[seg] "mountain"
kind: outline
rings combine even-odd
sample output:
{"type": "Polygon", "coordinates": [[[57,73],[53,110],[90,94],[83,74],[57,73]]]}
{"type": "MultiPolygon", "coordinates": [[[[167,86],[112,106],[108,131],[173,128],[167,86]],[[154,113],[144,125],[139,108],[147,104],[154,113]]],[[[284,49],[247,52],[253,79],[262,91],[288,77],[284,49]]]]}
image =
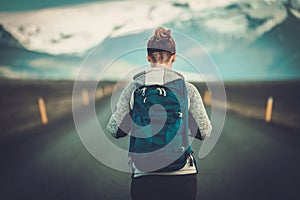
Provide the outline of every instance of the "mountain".
{"type": "MultiPolygon", "coordinates": [[[[146,34],[134,37],[141,33],[145,33],[150,30],[146,28],[162,25],[171,29],[175,32],[184,34],[193,39],[207,51],[217,66],[224,80],[253,80],[257,79],[264,80],[291,79],[300,78],[299,67],[300,56],[298,52],[300,45],[297,38],[300,32],[299,27],[300,21],[300,0],[294,0],[218,0],[210,1],[200,0],[180,1],[171,0],[162,2],[154,1],[126,1],[100,2],[20,12],[0,12],[0,75],[5,76],[28,77],[64,79],[64,78],[73,79],[82,62],[92,49],[99,45],[106,50],[96,58],[102,60],[107,59],[116,48],[127,48],[133,43],[146,44],[145,40],[150,36],[146,34]],[[113,45],[109,45],[108,39],[114,40],[113,45]]],[[[143,62],[135,57],[129,56],[123,64],[127,66],[143,62]]],[[[193,51],[192,46],[186,46],[178,39],[178,47],[181,52],[193,51]]],[[[144,61],[144,51],[141,55],[144,61]]],[[[95,67],[100,65],[103,63],[98,63],[95,67]]]]}
{"type": "Polygon", "coordinates": [[[0,13],[0,23],[4,29],[8,32],[20,43],[28,50],[32,51],[41,52],[54,55],[67,54],[81,54],[89,50],[98,44],[106,38],[121,32],[123,33],[129,30],[144,28],[145,24],[149,27],[165,23],[172,20],[180,12],[181,8],[177,8],[168,2],[160,2],[158,6],[154,2],[146,3],[142,1],[134,2],[125,2],[114,1],[112,2],[101,2],[68,6],[21,12],[5,13],[0,13]],[[167,15],[164,14],[165,10],[173,10],[167,15]]]}
{"type": "Polygon", "coordinates": [[[6,30],[5,29],[1,24],[0,26],[0,46],[4,46],[3,47],[7,46],[12,47],[23,48],[22,44],[15,38],[6,30]]]}
{"type": "MultiPolygon", "coordinates": [[[[217,0],[208,2],[194,0],[185,2],[171,1],[160,2],[154,1],[150,3],[142,1],[135,2],[133,7],[132,2],[102,2],[44,9],[33,11],[6,13],[0,13],[0,19],[1,29],[10,34],[9,41],[13,38],[25,48],[29,50],[56,55],[63,54],[81,54],[97,45],[106,38],[140,28],[153,27],[163,24],[168,24],[184,33],[192,33],[201,43],[201,37],[197,37],[199,30],[203,31],[205,36],[212,34],[215,38],[221,36],[222,40],[230,41],[234,42],[241,39],[247,42],[251,42],[260,36],[285,20],[287,13],[283,0],[271,1],[250,0],[246,1],[223,1],[217,0]],[[185,29],[187,24],[192,24],[192,26],[185,29]],[[169,10],[167,15],[164,13],[169,10]]],[[[212,48],[222,48],[223,42],[219,45],[210,40],[212,48]]],[[[2,36],[1,43],[8,43],[2,36]]]]}

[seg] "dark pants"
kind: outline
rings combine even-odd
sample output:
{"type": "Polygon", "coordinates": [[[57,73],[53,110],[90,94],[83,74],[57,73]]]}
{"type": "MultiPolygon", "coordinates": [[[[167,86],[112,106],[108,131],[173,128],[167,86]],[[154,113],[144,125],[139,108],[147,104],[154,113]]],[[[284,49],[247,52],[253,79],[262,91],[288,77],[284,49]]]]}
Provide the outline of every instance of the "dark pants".
{"type": "Polygon", "coordinates": [[[131,196],[133,200],[165,200],[170,199],[174,200],[178,199],[183,200],[195,200],[197,193],[197,174],[191,175],[185,175],[153,176],[145,176],[134,178],[132,178],[131,187],[131,196]]]}

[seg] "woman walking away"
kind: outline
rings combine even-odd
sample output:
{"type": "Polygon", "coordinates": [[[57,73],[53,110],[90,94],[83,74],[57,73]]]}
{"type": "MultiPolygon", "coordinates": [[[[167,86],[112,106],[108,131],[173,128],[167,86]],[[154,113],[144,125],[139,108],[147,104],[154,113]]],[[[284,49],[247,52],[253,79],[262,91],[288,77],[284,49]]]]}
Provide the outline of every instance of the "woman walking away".
{"type": "Polygon", "coordinates": [[[130,135],[129,155],[132,161],[131,198],[135,200],[185,199],[194,200],[197,194],[197,174],[198,172],[191,145],[188,140],[188,134],[202,140],[209,137],[212,128],[200,95],[195,86],[185,80],[182,74],[172,69],[173,64],[176,58],[176,45],[171,35],[171,31],[159,26],[155,31],[154,35],[150,38],[147,44],[147,59],[150,64],[150,68],[135,75],[133,81],[125,87],[118,101],[116,108],[111,117],[107,125],[107,129],[111,132],[114,137],[118,138],[130,135]]]}

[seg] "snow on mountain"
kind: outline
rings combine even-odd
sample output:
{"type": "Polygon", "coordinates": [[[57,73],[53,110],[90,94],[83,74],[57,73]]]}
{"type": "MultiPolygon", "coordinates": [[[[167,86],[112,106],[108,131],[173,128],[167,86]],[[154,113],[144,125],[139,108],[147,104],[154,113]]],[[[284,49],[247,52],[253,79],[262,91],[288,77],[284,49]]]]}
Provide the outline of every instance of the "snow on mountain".
{"type": "Polygon", "coordinates": [[[158,7],[155,3],[131,2],[103,2],[56,8],[52,8],[34,11],[13,13],[0,13],[0,22],[5,30],[15,37],[25,48],[29,50],[53,54],[66,54],[81,53],[93,47],[115,32],[119,29],[128,30],[156,26],[171,20],[180,12],[180,8],[173,7],[169,2],[160,2],[158,7]],[[164,14],[166,10],[173,10],[167,14],[164,14]]]}
{"type": "MultiPolygon", "coordinates": [[[[193,24],[198,27],[201,27],[207,34],[211,33],[218,34],[230,39],[242,39],[248,42],[252,41],[282,22],[286,18],[287,14],[286,9],[284,5],[285,1],[279,0],[245,0],[241,1],[235,0],[221,0],[159,1],[154,0],[152,1],[124,1],[102,2],[46,9],[31,11],[12,13],[0,13],[0,23],[5,31],[8,33],[25,48],[31,51],[41,52],[55,55],[64,54],[81,54],[92,48],[108,37],[114,37],[129,31],[145,28],[154,27],[166,24],[170,24],[172,29],[173,27],[188,33],[193,32],[189,26],[189,30],[179,29],[189,24],[193,24]]],[[[226,47],[226,41],[221,40],[216,42],[211,40],[211,48],[219,49],[217,45],[226,47]]],[[[290,4],[294,6],[294,12],[298,12],[298,0],[293,0],[290,4]]]]}
{"type": "MultiPolygon", "coordinates": [[[[282,1],[278,0],[271,1],[245,0],[243,1],[229,1],[229,4],[220,3],[220,4],[215,3],[211,8],[200,10],[191,10],[190,13],[191,16],[189,20],[176,20],[171,24],[177,29],[183,31],[190,28],[194,29],[194,31],[190,31],[189,35],[196,39],[199,43],[203,44],[207,48],[209,52],[220,52],[229,48],[232,48],[238,44],[249,44],[276,26],[282,23],[288,16],[286,7],[282,1]]],[[[213,2],[217,2],[220,0],[212,1],[213,2]]]]}

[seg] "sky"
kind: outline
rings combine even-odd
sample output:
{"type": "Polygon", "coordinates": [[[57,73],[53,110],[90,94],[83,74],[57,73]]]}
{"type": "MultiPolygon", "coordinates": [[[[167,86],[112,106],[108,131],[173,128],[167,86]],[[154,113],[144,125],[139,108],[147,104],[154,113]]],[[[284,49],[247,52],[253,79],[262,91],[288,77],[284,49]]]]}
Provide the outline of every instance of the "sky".
{"type": "Polygon", "coordinates": [[[64,6],[69,5],[73,5],[91,2],[97,2],[106,1],[104,0],[25,0],[27,1],[21,0],[1,0],[0,7],[0,12],[11,12],[22,11],[31,10],[42,9],[52,7],[64,6]]]}

